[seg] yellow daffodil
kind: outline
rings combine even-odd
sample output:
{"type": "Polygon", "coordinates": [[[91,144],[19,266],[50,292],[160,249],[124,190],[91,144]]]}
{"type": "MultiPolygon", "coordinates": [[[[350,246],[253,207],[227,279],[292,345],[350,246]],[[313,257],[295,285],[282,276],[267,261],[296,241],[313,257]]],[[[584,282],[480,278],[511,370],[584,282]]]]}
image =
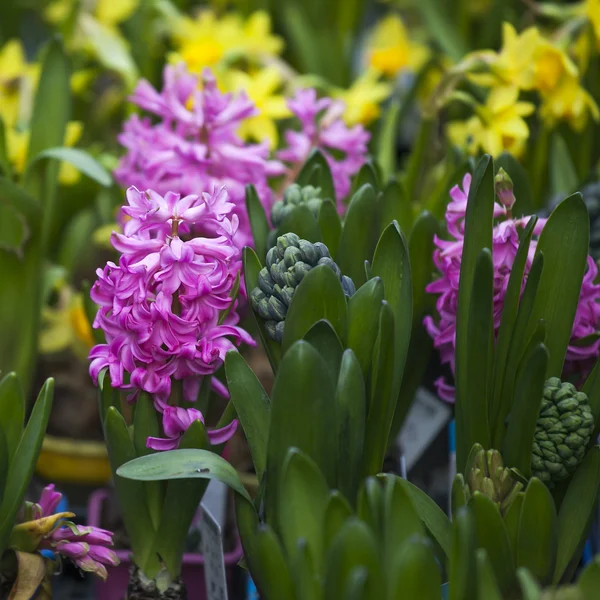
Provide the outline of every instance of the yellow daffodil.
{"type": "Polygon", "coordinates": [[[587,17],[593,28],[596,39],[596,43],[600,48],[600,0],[585,0],[581,5],[581,13],[587,17]]]}
{"type": "Polygon", "coordinates": [[[230,70],[223,78],[227,91],[244,91],[253,102],[260,113],[253,117],[244,120],[238,133],[245,139],[249,139],[260,142],[267,139],[271,148],[276,148],[278,141],[278,131],[275,121],[289,117],[291,113],[287,107],[285,98],[280,92],[283,83],[281,73],[275,67],[267,67],[251,74],[236,70],[230,70]]]}
{"type": "Polygon", "coordinates": [[[389,77],[393,77],[402,70],[407,68],[415,70],[425,61],[427,54],[425,47],[412,42],[400,17],[394,14],[390,14],[384,18],[375,26],[368,45],[368,58],[370,67],[389,77]]]}
{"type": "Polygon", "coordinates": [[[549,94],[544,96],[540,113],[547,125],[552,126],[561,120],[567,121],[576,131],[581,131],[585,126],[590,115],[597,122],[600,116],[598,107],[594,99],[580,84],[576,77],[567,77],[549,94]]]}
{"type": "Polygon", "coordinates": [[[88,13],[93,15],[99,22],[109,27],[113,27],[123,22],[133,15],[139,4],[139,0],[97,0],[90,2],[85,2],[81,8],[77,8],[78,0],[55,0],[48,5],[45,10],[45,16],[52,24],[59,24],[63,22],[71,15],[74,10],[83,10],[88,13]]]}
{"type": "Polygon", "coordinates": [[[338,89],[333,91],[333,96],[342,100],[345,104],[344,119],[348,125],[354,125],[359,123],[367,125],[374,121],[380,115],[380,104],[390,96],[392,89],[390,84],[380,81],[379,73],[370,69],[355,80],[351,87],[345,90],[338,89]]]}
{"type": "Polygon", "coordinates": [[[253,13],[245,22],[238,13],[231,13],[219,18],[211,10],[202,10],[195,19],[184,17],[175,21],[173,36],[178,50],[170,56],[171,63],[183,60],[191,72],[198,72],[205,67],[214,67],[223,61],[235,60],[241,57],[255,61],[264,56],[271,56],[279,54],[284,46],[282,40],[271,33],[271,22],[268,13],[261,11],[253,13]]]}
{"type": "Polygon", "coordinates": [[[515,87],[499,87],[492,90],[488,96],[485,105],[478,105],[473,116],[465,121],[448,123],[448,134],[451,141],[469,153],[475,155],[481,150],[496,156],[500,154],[505,150],[517,156],[521,154],[529,135],[529,129],[523,117],[530,115],[534,110],[534,104],[518,101],[519,90],[515,87]]]}

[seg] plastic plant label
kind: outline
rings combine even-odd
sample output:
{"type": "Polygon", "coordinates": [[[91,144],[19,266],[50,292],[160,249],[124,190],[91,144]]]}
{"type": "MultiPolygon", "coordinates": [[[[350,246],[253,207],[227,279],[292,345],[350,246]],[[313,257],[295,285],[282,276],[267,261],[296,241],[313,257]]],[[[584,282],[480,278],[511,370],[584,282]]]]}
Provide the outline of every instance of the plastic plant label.
{"type": "Polygon", "coordinates": [[[222,529],[220,525],[213,515],[209,507],[208,508],[203,501],[201,505],[202,511],[202,517],[199,525],[201,536],[201,549],[204,559],[204,570],[207,600],[228,600],[226,572],[224,558],[222,529]]]}
{"type": "Polygon", "coordinates": [[[398,437],[397,441],[405,458],[407,471],[410,471],[422,455],[451,417],[451,409],[424,388],[418,388],[415,399],[398,437]]]}

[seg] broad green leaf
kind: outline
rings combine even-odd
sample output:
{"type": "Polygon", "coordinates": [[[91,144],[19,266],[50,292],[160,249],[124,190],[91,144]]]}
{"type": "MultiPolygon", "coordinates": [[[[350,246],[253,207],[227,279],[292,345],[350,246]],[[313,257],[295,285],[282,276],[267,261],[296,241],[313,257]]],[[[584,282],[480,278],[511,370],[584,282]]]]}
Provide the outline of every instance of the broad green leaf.
{"type": "Polygon", "coordinates": [[[475,551],[477,547],[475,526],[473,516],[467,507],[462,507],[454,517],[454,526],[450,528],[452,543],[452,551],[448,553],[450,557],[449,576],[450,585],[449,600],[477,600],[477,568],[475,551]]]}
{"type": "Polygon", "coordinates": [[[278,519],[277,528],[287,555],[292,562],[296,561],[297,544],[302,537],[306,542],[310,555],[314,560],[316,565],[322,565],[323,549],[323,522],[329,497],[329,491],[326,481],[316,465],[312,460],[295,448],[290,448],[287,452],[282,469],[279,484],[278,509],[277,513],[278,519]]]}
{"type": "Polygon", "coordinates": [[[475,492],[469,502],[469,506],[473,514],[478,546],[486,550],[495,574],[497,582],[503,594],[507,595],[515,585],[516,581],[514,560],[507,531],[499,511],[494,502],[479,492],[475,492]]]}
{"type": "Polygon", "coordinates": [[[32,158],[28,165],[28,169],[31,169],[36,162],[45,159],[54,159],[58,161],[68,163],[75,167],[78,171],[97,183],[105,187],[112,186],[112,178],[110,174],[98,161],[85,151],[76,148],[64,147],[53,147],[43,150],[32,158]]]}
{"type": "MultiPolygon", "coordinates": [[[[208,484],[208,479],[188,478],[173,480],[166,483],[162,481],[144,481],[145,490],[151,485],[152,495],[147,498],[151,515],[157,508],[161,511],[160,524],[157,529],[154,546],[154,552],[160,557],[172,577],[177,577],[181,571],[182,560],[189,529],[208,484]]],[[[179,451],[207,451],[210,445],[207,433],[203,423],[198,420],[193,422],[183,435],[179,444],[179,451]]],[[[237,484],[234,475],[227,475],[237,484]]]]}
{"type": "Polygon", "coordinates": [[[351,570],[346,581],[343,594],[341,597],[345,600],[369,600],[369,595],[368,585],[369,575],[368,570],[362,566],[354,566],[351,570]]]}
{"type": "Polygon", "coordinates": [[[153,550],[154,539],[156,531],[146,504],[139,501],[145,494],[145,485],[140,481],[133,481],[119,476],[117,472],[121,466],[136,458],[136,452],[125,420],[115,407],[111,406],[106,413],[105,424],[105,436],[109,458],[119,505],[135,561],[148,577],[153,577],[160,569],[160,563],[153,550]]]}
{"type": "Polygon", "coordinates": [[[372,259],[379,233],[378,203],[375,189],[369,184],[365,184],[352,196],[345,217],[337,255],[337,262],[343,274],[351,278],[358,289],[366,280],[364,269],[364,261],[372,259]]]}
{"type": "Polygon", "coordinates": [[[535,578],[527,569],[522,568],[517,570],[517,575],[523,596],[523,600],[540,600],[542,590],[535,578]]]}
{"type": "Polygon", "coordinates": [[[265,261],[268,249],[268,240],[270,229],[269,222],[263,206],[253,185],[247,185],[245,192],[246,209],[247,211],[254,242],[254,246],[257,254],[261,261],[265,261]]]}
{"type": "Polygon", "coordinates": [[[478,589],[478,597],[487,600],[502,600],[502,596],[498,588],[493,569],[488,557],[487,553],[483,548],[476,550],[478,589]]]}
{"type": "Polygon", "coordinates": [[[589,239],[589,219],[586,207],[580,194],[575,194],[564,201],[554,210],[544,228],[537,245],[536,254],[543,253],[545,262],[552,267],[543,270],[538,287],[529,323],[527,339],[534,329],[539,319],[545,319],[547,328],[546,345],[550,355],[547,377],[561,377],[564,360],[572,330],[573,322],[577,309],[582,282],[587,262],[589,239]]]}
{"type": "Polygon", "coordinates": [[[344,600],[345,583],[348,579],[353,568],[363,566],[368,574],[368,598],[379,598],[383,597],[382,583],[383,579],[376,541],[375,537],[366,524],[351,516],[333,541],[326,557],[325,592],[324,597],[328,600],[344,600]]]}
{"type": "Polygon", "coordinates": [[[326,551],[337,534],[342,528],[347,519],[352,515],[352,510],[346,498],[339,492],[339,491],[335,490],[330,492],[322,525],[323,537],[323,548],[326,551]]]}
{"type": "Polygon", "coordinates": [[[531,456],[536,425],[538,419],[544,387],[547,364],[549,358],[547,348],[542,344],[536,344],[529,355],[524,358],[524,362],[515,387],[515,396],[513,406],[509,418],[508,427],[503,447],[503,455],[505,464],[512,468],[518,469],[526,478],[530,476],[531,456]]]}
{"type": "Polygon", "coordinates": [[[384,534],[384,489],[380,480],[376,477],[369,477],[363,480],[357,499],[357,514],[360,519],[368,525],[375,535],[377,539],[382,539],[384,534]]]}
{"type": "Polygon", "coordinates": [[[422,0],[414,6],[419,10],[427,31],[431,32],[432,38],[436,43],[453,61],[460,61],[468,51],[465,42],[461,36],[452,17],[447,13],[451,6],[431,0],[422,0]]]}
{"type": "MultiPolygon", "coordinates": [[[[10,464],[9,447],[7,441],[6,430],[0,427],[0,505],[1,505],[6,489],[6,483],[10,464]]],[[[4,552],[4,547],[0,547],[0,551],[4,552]]]]}
{"type": "Polygon", "coordinates": [[[504,523],[506,527],[513,555],[516,556],[517,552],[521,513],[525,494],[523,492],[519,492],[508,508],[504,516],[504,523]]]}
{"type": "Polygon", "coordinates": [[[353,350],[359,362],[363,374],[366,379],[371,369],[373,348],[377,337],[380,308],[384,297],[384,290],[383,281],[378,277],[371,279],[358,289],[348,301],[348,347],[353,350]]]}
{"type": "Polygon", "coordinates": [[[318,222],[321,232],[321,238],[323,242],[329,250],[332,257],[337,259],[337,252],[342,230],[341,220],[333,201],[327,199],[321,203],[321,207],[319,211],[318,222]]]}
{"type": "Polygon", "coordinates": [[[395,369],[399,368],[394,359],[395,354],[394,339],[394,318],[392,310],[387,302],[383,302],[380,312],[378,334],[373,353],[372,373],[370,395],[370,400],[367,407],[367,418],[366,422],[362,472],[363,476],[374,475],[380,472],[388,445],[388,439],[394,414],[398,392],[394,385],[396,377],[395,369]]]}
{"type": "Polygon", "coordinates": [[[334,271],[326,265],[320,265],[310,270],[304,277],[296,289],[286,315],[282,346],[284,353],[288,351],[292,344],[303,337],[316,322],[322,319],[328,320],[344,345],[347,338],[347,303],[341,283],[334,271]]]}
{"type": "Polygon", "coordinates": [[[276,487],[280,481],[282,465],[289,447],[296,447],[308,455],[318,466],[331,489],[336,484],[337,447],[338,441],[332,433],[336,428],[335,405],[333,401],[335,393],[335,384],[328,369],[318,351],[309,342],[299,341],[288,350],[282,361],[272,390],[271,420],[267,450],[267,477],[266,512],[269,522],[277,523],[276,487]]]}
{"type": "Polygon", "coordinates": [[[465,489],[465,485],[466,485],[464,477],[460,472],[454,476],[451,488],[451,511],[453,518],[461,508],[467,505],[468,500],[465,489]]]}
{"type": "Polygon", "coordinates": [[[327,198],[331,200],[335,203],[336,199],[335,193],[335,189],[330,169],[326,159],[320,151],[315,149],[313,150],[296,179],[297,183],[302,186],[311,185],[321,188],[323,198],[327,198]]]}
{"type": "Polygon", "coordinates": [[[455,369],[456,391],[455,415],[457,434],[457,471],[462,473],[467,455],[471,448],[466,428],[470,407],[479,400],[468,396],[471,367],[469,352],[470,341],[469,314],[471,310],[471,299],[476,266],[482,248],[492,248],[492,227],[494,200],[494,172],[492,160],[489,156],[485,156],[479,162],[472,179],[468,199],[465,223],[465,239],[461,265],[458,298],[456,333],[456,365],[455,369]]]}
{"type": "Polygon", "coordinates": [[[390,572],[390,600],[439,600],[442,581],[440,569],[432,552],[426,543],[427,540],[415,535],[412,539],[404,541],[401,548],[396,552],[396,559],[390,572]]]}
{"type": "Polygon", "coordinates": [[[42,212],[42,207],[40,202],[33,197],[22,187],[14,183],[6,177],[0,177],[0,205],[11,207],[19,212],[26,218],[28,227],[35,233],[39,230],[39,222],[42,212]]]}
{"type": "Polygon", "coordinates": [[[578,589],[582,592],[584,598],[592,598],[597,594],[600,589],[600,564],[597,558],[594,562],[589,563],[582,572],[578,580],[577,585],[578,589]]]}
{"type": "Polygon", "coordinates": [[[377,160],[383,172],[383,181],[386,182],[396,172],[397,136],[401,106],[401,101],[397,97],[393,96],[379,122],[379,130],[377,138],[376,151],[377,160]]]}
{"type": "Polygon", "coordinates": [[[413,208],[404,188],[401,183],[396,180],[391,180],[385,187],[379,200],[381,213],[381,228],[384,229],[394,221],[397,221],[402,231],[410,231],[412,227],[414,217],[413,212],[413,208]]]}
{"type": "Polygon", "coordinates": [[[556,510],[552,496],[546,485],[534,477],[530,481],[525,492],[521,512],[517,544],[516,561],[516,567],[525,567],[542,583],[550,583],[554,571],[556,562],[557,542],[557,517],[556,510]]]}
{"type": "Polygon", "coordinates": [[[25,400],[22,388],[16,374],[13,372],[5,375],[0,381],[0,430],[4,431],[7,453],[7,463],[12,462],[23,432],[25,415],[25,400]]]}
{"type": "Polygon", "coordinates": [[[96,249],[95,245],[90,244],[90,240],[93,236],[98,227],[98,217],[95,209],[90,207],[82,210],[75,214],[65,227],[62,232],[60,244],[58,248],[57,262],[65,269],[67,273],[73,273],[82,266],[86,264],[86,260],[90,259],[96,249]]]}
{"type": "Polygon", "coordinates": [[[249,445],[251,454],[257,477],[260,481],[266,467],[267,448],[271,406],[269,398],[257,377],[237,349],[227,352],[225,359],[225,370],[231,399],[249,445]]]}
{"type": "Polygon", "coordinates": [[[513,181],[513,189],[515,197],[515,203],[512,208],[511,212],[514,217],[521,217],[525,215],[530,215],[535,212],[535,205],[533,197],[533,193],[528,176],[527,171],[519,161],[511,154],[507,152],[504,152],[495,159],[495,165],[496,171],[502,168],[506,171],[513,181]]]}
{"type": "MultiPolygon", "coordinates": [[[[245,247],[243,251],[243,258],[244,278],[247,297],[253,289],[258,286],[258,276],[262,267],[261,263],[253,249],[249,247],[245,247]]],[[[262,345],[265,350],[274,373],[277,373],[278,366],[281,359],[281,345],[270,338],[266,331],[262,318],[252,310],[260,336],[262,345]]]]}
{"type": "Polygon", "coordinates": [[[555,196],[571,194],[577,190],[579,181],[576,170],[570,155],[568,147],[564,139],[559,133],[554,133],[551,140],[550,154],[549,158],[550,162],[550,166],[549,170],[551,194],[555,196]]]}
{"type": "Polygon", "coordinates": [[[374,190],[378,190],[379,184],[376,172],[371,162],[367,161],[360,168],[352,184],[352,189],[354,193],[364,185],[368,184],[372,186],[374,190]]]}
{"type": "Polygon", "coordinates": [[[294,558],[289,559],[290,569],[294,580],[296,595],[296,600],[321,600],[322,594],[322,586],[320,576],[316,571],[316,564],[311,554],[309,546],[306,539],[302,537],[297,540],[295,551],[290,555],[294,558]]]}
{"type": "Polygon", "coordinates": [[[510,409],[510,405],[504,405],[512,400],[508,395],[502,396],[503,381],[519,307],[524,269],[526,264],[531,239],[537,219],[534,215],[529,221],[523,233],[512,267],[502,309],[501,321],[497,339],[494,364],[493,385],[489,414],[492,427],[492,447],[501,447],[505,430],[504,421],[510,409]]]}
{"type": "Polygon", "coordinates": [[[327,320],[322,319],[316,322],[306,333],[303,338],[317,349],[330,369],[332,377],[337,382],[344,349],[338,336],[327,320]]]}
{"type": "Polygon", "coordinates": [[[404,185],[408,198],[418,198],[420,190],[420,180],[426,168],[427,159],[432,153],[432,136],[434,129],[434,119],[423,112],[420,120],[418,124],[418,131],[413,142],[410,154],[407,161],[404,178],[404,185]]]}
{"type": "Polygon", "coordinates": [[[34,472],[46,431],[53,400],[54,388],[54,379],[48,379],[44,384],[35,403],[31,414],[18,443],[8,470],[5,489],[0,507],[0,549],[4,550],[18,513],[21,509],[25,494],[34,472]]]}
{"type": "Polygon", "coordinates": [[[121,413],[120,393],[118,389],[112,387],[109,373],[107,368],[100,373],[98,380],[98,387],[99,407],[100,417],[103,427],[108,411],[111,406],[114,406],[119,413],[121,413]]]}
{"type": "Polygon", "coordinates": [[[30,236],[29,228],[24,217],[18,210],[7,204],[0,203],[0,250],[4,250],[16,254],[18,258],[23,258],[24,247],[30,236]]]}
{"type": "Polygon", "coordinates": [[[570,482],[560,508],[558,516],[558,551],[553,581],[554,585],[560,581],[575,554],[582,545],[589,532],[589,527],[597,501],[600,482],[600,447],[596,446],[590,449],[577,469],[570,482]]]}
{"type": "Polygon", "coordinates": [[[439,223],[431,213],[425,211],[419,215],[410,233],[408,246],[412,278],[413,300],[413,326],[421,326],[424,312],[431,298],[424,290],[431,281],[431,275],[434,270],[433,258],[434,248],[434,236],[439,233],[439,223]]]}
{"type": "Polygon", "coordinates": [[[302,239],[308,240],[313,243],[322,241],[321,230],[317,221],[309,209],[306,205],[300,205],[293,208],[291,212],[284,218],[277,229],[277,235],[282,235],[289,232],[295,233],[302,239]]]}

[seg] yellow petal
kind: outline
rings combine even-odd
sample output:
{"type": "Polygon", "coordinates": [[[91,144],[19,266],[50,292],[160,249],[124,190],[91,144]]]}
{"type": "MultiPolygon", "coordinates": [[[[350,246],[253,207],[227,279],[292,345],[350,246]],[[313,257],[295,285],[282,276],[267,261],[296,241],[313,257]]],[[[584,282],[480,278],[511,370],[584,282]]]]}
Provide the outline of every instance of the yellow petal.
{"type": "Polygon", "coordinates": [[[97,19],[106,25],[112,26],[120,23],[126,20],[134,13],[138,6],[140,0],[97,0],[95,8],[95,14],[97,19]]]}
{"type": "Polygon", "coordinates": [[[27,65],[25,58],[25,54],[21,42],[15,39],[11,39],[5,44],[0,51],[0,80],[10,80],[23,75],[27,65]]]}
{"type": "Polygon", "coordinates": [[[261,112],[272,119],[283,119],[289,117],[291,113],[287,105],[286,98],[283,96],[272,96],[264,101],[261,106],[261,112]]]}

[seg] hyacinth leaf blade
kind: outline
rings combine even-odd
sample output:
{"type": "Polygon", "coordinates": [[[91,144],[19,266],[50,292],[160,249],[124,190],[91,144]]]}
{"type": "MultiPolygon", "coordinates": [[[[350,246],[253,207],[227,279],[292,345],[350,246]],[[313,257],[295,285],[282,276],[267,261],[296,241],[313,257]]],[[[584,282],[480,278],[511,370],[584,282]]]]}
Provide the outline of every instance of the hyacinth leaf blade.
{"type": "Polygon", "coordinates": [[[112,386],[108,369],[104,369],[99,375],[98,380],[98,395],[101,421],[104,427],[105,420],[110,407],[114,407],[120,413],[122,413],[121,406],[120,391],[112,386]]]}
{"type": "Polygon", "coordinates": [[[384,228],[394,221],[397,221],[402,231],[411,231],[414,220],[413,207],[410,202],[403,185],[397,180],[392,180],[384,187],[379,200],[381,216],[380,220],[382,228],[384,228]]]}
{"type": "Polygon", "coordinates": [[[357,288],[365,283],[366,279],[364,271],[364,261],[371,258],[376,247],[379,234],[379,223],[377,195],[373,187],[369,184],[365,184],[352,196],[346,213],[338,250],[338,264],[342,272],[353,280],[357,288]]]}
{"type": "Polygon", "coordinates": [[[346,581],[342,597],[347,600],[368,600],[369,587],[369,574],[366,568],[362,566],[355,566],[350,572],[346,581]]]}
{"type": "Polygon", "coordinates": [[[597,558],[594,562],[590,562],[583,570],[578,580],[577,585],[578,589],[582,592],[584,598],[593,598],[594,596],[600,588],[600,564],[597,558]]]}
{"type": "Polygon", "coordinates": [[[310,555],[316,566],[322,564],[323,556],[323,521],[326,511],[329,494],[329,488],[322,474],[316,464],[306,455],[296,448],[289,448],[284,461],[278,491],[277,529],[288,557],[292,564],[298,560],[297,552],[298,548],[297,543],[302,537],[305,541],[310,555]]]}
{"type": "Polygon", "coordinates": [[[515,202],[511,210],[513,217],[517,218],[526,215],[531,215],[535,210],[533,193],[526,170],[520,162],[511,154],[507,152],[503,152],[495,160],[496,173],[502,167],[509,175],[512,180],[515,202]]]}
{"type": "Polygon", "coordinates": [[[517,552],[519,537],[519,531],[521,523],[521,514],[525,493],[520,491],[509,506],[504,516],[504,522],[507,530],[511,548],[513,555],[516,556],[517,552]]]}
{"type": "Polygon", "coordinates": [[[371,161],[366,161],[360,168],[352,183],[352,190],[355,192],[360,189],[363,185],[368,184],[372,186],[374,190],[379,190],[379,181],[375,166],[371,161]]]}
{"type": "Polygon", "coordinates": [[[4,431],[7,452],[6,457],[7,463],[10,463],[13,459],[23,432],[25,421],[25,400],[22,388],[18,379],[15,373],[7,373],[0,381],[0,430],[4,431]]]}
{"type": "MultiPolygon", "coordinates": [[[[265,328],[263,319],[253,312],[255,323],[258,330],[262,345],[266,353],[273,371],[276,375],[281,358],[281,345],[273,340],[268,334],[265,328]]],[[[253,249],[249,247],[245,247],[243,251],[243,258],[244,280],[246,288],[246,294],[248,298],[251,290],[255,289],[258,285],[258,276],[262,267],[261,263],[253,249]]]]}
{"type": "Polygon", "coordinates": [[[148,577],[152,577],[160,571],[160,563],[153,551],[155,529],[149,512],[146,503],[140,503],[140,498],[144,498],[145,490],[144,485],[140,482],[126,479],[118,475],[118,468],[137,457],[129,429],[122,414],[112,405],[107,411],[104,426],[109,459],[114,477],[115,487],[124,523],[130,539],[131,548],[136,563],[148,577]]]}
{"type": "Polygon", "coordinates": [[[294,556],[294,560],[290,562],[290,566],[296,591],[296,600],[321,600],[321,582],[316,570],[317,566],[311,555],[309,546],[305,538],[300,537],[297,541],[294,556]]]}
{"type": "Polygon", "coordinates": [[[466,484],[464,477],[461,473],[455,475],[451,488],[451,513],[453,518],[461,508],[467,505],[468,499],[465,486],[466,484]]]}
{"type": "Polygon", "coordinates": [[[523,568],[517,570],[517,575],[523,597],[523,600],[540,600],[542,590],[535,578],[527,569],[523,568]]]}
{"type": "Polygon", "coordinates": [[[522,367],[516,383],[513,407],[509,417],[508,427],[503,447],[503,456],[507,465],[520,471],[525,477],[529,477],[531,469],[531,458],[534,436],[544,389],[545,375],[549,358],[547,348],[541,343],[537,343],[524,358],[522,367]]]}
{"type": "Polygon", "coordinates": [[[322,242],[328,247],[332,256],[337,260],[339,242],[341,237],[342,225],[339,214],[333,201],[327,199],[322,202],[319,212],[318,223],[321,233],[322,242]]]}
{"type": "Polygon", "coordinates": [[[382,537],[384,528],[383,523],[383,487],[376,477],[368,477],[362,482],[357,499],[357,514],[361,521],[365,522],[378,537],[382,537]]]}
{"type": "MultiPolygon", "coordinates": [[[[81,284],[81,290],[83,298],[83,307],[87,321],[91,324],[94,322],[99,306],[91,299],[90,294],[91,286],[89,280],[84,280],[81,284]]],[[[99,328],[92,328],[92,334],[96,344],[100,344],[105,342],[104,332],[99,328]]]]}
{"type": "MultiPolygon", "coordinates": [[[[406,100],[401,101],[398,97],[394,95],[389,102],[381,119],[376,140],[376,148],[375,153],[377,158],[377,162],[381,169],[383,181],[388,181],[396,171],[397,165],[397,150],[396,145],[398,128],[406,100]]],[[[407,94],[412,96],[414,93],[415,84],[410,89],[407,94]]]]}
{"type": "Polygon", "coordinates": [[[468,436],[468,418],[473,404],[479,403],[480,398],[469,398],[470,355],[469,351],[470,341],[469,314],[471,310],[471,297],[474,288],[473,284],[477,262],[482,248],[492,248],[492,232],[494,197],[494,171],[492,159],[486,155],[479,162],[473,176],[468,197],[465,224],[465,239],[460,272],[456,332],[456,366],[455,370],[456,392],[455,414],[457,447],[457,472],[463,472],[465,461],[472,446],[468,436]]]}
{"type": "Polygon", "coordinates": [[[368,525],[355,517],[351,517],[346,522],[333,541],[326,558],[325,589],[324,597],[333,600],[343,600],[346,584],[353,569],[359,566],[364,568],[368,577],[368,598],[384,598],[382,568],[379,556],[375,535],[368,525]]]}
{"type": "Polygon", "coordinates": [[[477,600],[477,574],[475,553],[477,546],[475,527],[472,513],[465,507],[458,510],[455,516],[452,531],[452,543],[448,575],[450,583],[449,600],[477,600]]]}
{"type": "Polygon", "coordinates": [[[264,262],[268,248],[267,241],[270,229],[266,213],[264,208],[253,185],[247,185],[245,191],[246,208],[248,215],[256,252],[261,261],[264,262]]]}
{"type": "Polygon", "coordinates": [[[394,406],[397,401],[401,386],[410,342],[413,314],[411,268],[406,240],[396,221],[392,223],[383,230],[376,247],[372,265],[372,275],[380,277],[384,285],[384,297],[391,309],[394,317],[394,349],[395,377],[393,386],[394,394],[394,406]]]}
{"type": "Polygon", "coordinates": [[[549,155],[550,163],[549,173],[550,177],[550,186],[552,195],[562,195],[571,194],[578,188],[579,178],[565,139],[560,134],[555,132],[552,136],[549,155]]]}
{"type": "Polygon", "coordinates": [[[525,492],[521,510],[517,542],[516,567],[526,567],[541,583],[550,583],[554,572],[556,562],[557,522],[556,508],[551,494],[547,486],[534,476],[530,481],[525,492]]]}
{"type": "Polygon", "coordinates": [[[486,449],[490,448],[489,418],[488,413],[491,387],[490,383],[494,354],[493,341],[493,283],[494,271],[491,252],[485,248],[480,251],[476,264],[473,282],[473,289],[470,297],[471,307],[468,317],[468,344],[467,348],[468,372],[467,388],[463,388],[469,408],[463,415],[466,440],[470,447],[479,442],[486,449]]]}
{"type": "Polygon", "coordinates": [[[522,235],[511,271],[503,306],[500,325],[497,338],[490,409],[490,422],[492,426],[492,447],[501,447],[504,433],[504,421],[510,409],[506,404],[510,401],[510,395],[502,396],[504,382],[504,376],[507,363],[512,339],[517,319],[521,294],[523,275],[527,259],[530,244],[537,218],[533,216],[529,221],[522,235]]]}
{"type": "Polygon", "coordinates": [[[269,522],[277,523],[277,512],[276,485],[280,481],[282,465],[289,447],[297,447],[313,460],[325,477],[330,488],[334,488],[336,481],[336,460],[337,441],[332,433],[336,428],[335,404],[331,401],[335,395],[335,383],[319,352],[308,342],[301,340],[290,347],[284,356],[272,390],[271,419],[267,449],[266,490],[266,512],[269,522]]]}
{"type": "Polygon", "coordinates": [[[325,362],[329,368],[334,381],[337,381],[344,349],[338,335],[327,320],[321,319],[314,324],[302,338],[316,348],[322,356],[325,362]]]}
{"type": "Polygon", "coordinates": [[[550,217],[543,230],[538,242],[536,253],[543,253],[545,262],[553,267],[543,270],[539,283],[527,330],[526,339],[531,335],[540,319],[545,319],[547,327],[547,335],[546,344],[550,355],[547,377],[561,377],[565,357],[570,339],[574,320],[578,305],[581,287],[587,262],[589,242],[589,218],[586,206],[580,194],[574,194],[559,204],[550,217]]]}
{"type": "Polygon", "coordinates": [[[346,297],[339,278],[333,270],[327,265],[318,265],[306,273],[301,282],[296,288],[288,309],[285,319],[285,326],[283,335],[282,350],[284,355],[294,342],[302,338],[317,321],[324,319],[329,322],[343,344],[347,341],[348,322],[346,297]]]}
{"type": "Polygon", "coordinates": [[[10,179],[12,176],[12,169],[10,159],[8,155],[6,133],[6,128],[3,117],[0,117],[0,172],[4,175],[10,179]]]}
{"type": "Polygon", "coordinates": [[[317,221],[314,216],[306,205],[300,205],[293,208],[289,214],[285,217],[277,229],[279,235],[291,232],[295,233],[299,237],[313,243],[322,241],[322,237],[321,230],[317,221]]]}
{"type": "MultiPolygon", "coordinates": [[[[184,549],[190,526],[209,482],[208,479],[189,478],[185,479],[170,480],[166,485],[164,481],[144,481],[144,487],[153,486],[153,494],[149,499],[149,506],[152,499],[159,503],[158,508],[162,510],[160,520],[155,539],[154,548],[155,553],[160,556],[170,575],[174,578],[180,575],[184,549]]],[[[203,423],[198,420],[193,422],[184,434],[179,444],[179,450],[197,450],[208,451],[211,446],[203,423]]]]}
{"type": "Polygon", "coordinates": [[[354,503],[360,482],[360,467],[364,449],[367,405],[365,382],[359,363],[352,349],[347,349],[343,354],[336,387],[335,398],[335,406],[337,418],[337,435],[338,443],[337,462],[337,487],[350,502],[354,503]]]}
{"type": "Polygon", "coordinates": [[[358,360],[365,379],[370,372],[373,350],[377,335],[380,309],[384,296],[384,287],[381,278],[373,277],[357,290],[348,300],[348,347],[353,350],[358,360]]]}
{"type": "Polygon", "coordinates": [[[426,539],[420,536],[413,536],[410,540],[405,540],[395,553],[389,577],[390,587],[388,598],[392,600],[439,600],[442,581],[440,569],[426,539]]]}
{"type": "Polygon", "coordinates": [[[560,582],[572,563],[577,562],[588,534],[595,506],[597,502],[600,485],[600,447],[594,446],[588,452],[574,474],[568,486],[560,507],[558,515],[558,551],[553,580],[554,585],[560,582]]]}
{"type": "Polygon", "coordinates": [[[332,490],[329,495],[322,528],[323,534],[323,547],[325,552],[328,550],[335,537],[342,528],[347,519],[353,514],[347,499],[338,490],[332,490]]]}
{"type": "Polygon", "coordinates": [[[374,347],[371,382],[366,421],[362,476],[375,475],[380,472],[388,445],[388,439],[394,414],[398,392],[395,386],[397,363],[393,360],[396,355],[394,343],[394,317],[391,307],[387,302],[382,302],[380,313],[377,339],[374,347]]]}
{"type": "Polygon", "coordinates": [[[271,405],[270,399],[258,379],[241,354],[235,350],[230,350],[225,357],[225,370],[230,397],[251,450],[251,454],[257,477],[261,481],[266,465],[267,447],[271,405]]]}
{"type": "Polygon", "coordinates": [[[492,500],[480,492],[475,492],[469,502],[469,507],[473,513],[478,547],[484,548],[487,552],[495,573],[498,584],[504,595],[509,594],[516,584],[514,559],[507,531],[498,508],[492,500]]]}
{"type": "Polygon", "coordinates": [[[303,166],[295,182],[302,186],[312,185],[321,188],[322,192],[322,197],[329,199],[335,202],[336,198],[334,185],[331,170],[324,156],[319,150],[314,149],[311,154],[303,166]]]}
{"type": "Polygon", "coordinates": [[[502,596],[497,584],[493,569],[487,553],[485,549],[479,548],[476,552],[477,569],[478,577],[478,597],[487,600],[502,600],[502,596]]]}
{"type": "Polygon", "coordinates": [[[54,379],[48,379],[44,384],[37,398],[30,416],[23,430],[9,465],[5,480],[4,492],[0,506],[0,550],[5,548],[18,513],[21,508],[26,491],[34,472],[48,423],[54,395],[54,379]]]}
{"type": "Polygon", "coordinates": [[[600,361],[599,359],[588,377],[582,389],[582,390],[588,397],[589,404],[594,418],[595,427],[590,440],[590,445],[595,443],[600,433],[600,361]]]}

